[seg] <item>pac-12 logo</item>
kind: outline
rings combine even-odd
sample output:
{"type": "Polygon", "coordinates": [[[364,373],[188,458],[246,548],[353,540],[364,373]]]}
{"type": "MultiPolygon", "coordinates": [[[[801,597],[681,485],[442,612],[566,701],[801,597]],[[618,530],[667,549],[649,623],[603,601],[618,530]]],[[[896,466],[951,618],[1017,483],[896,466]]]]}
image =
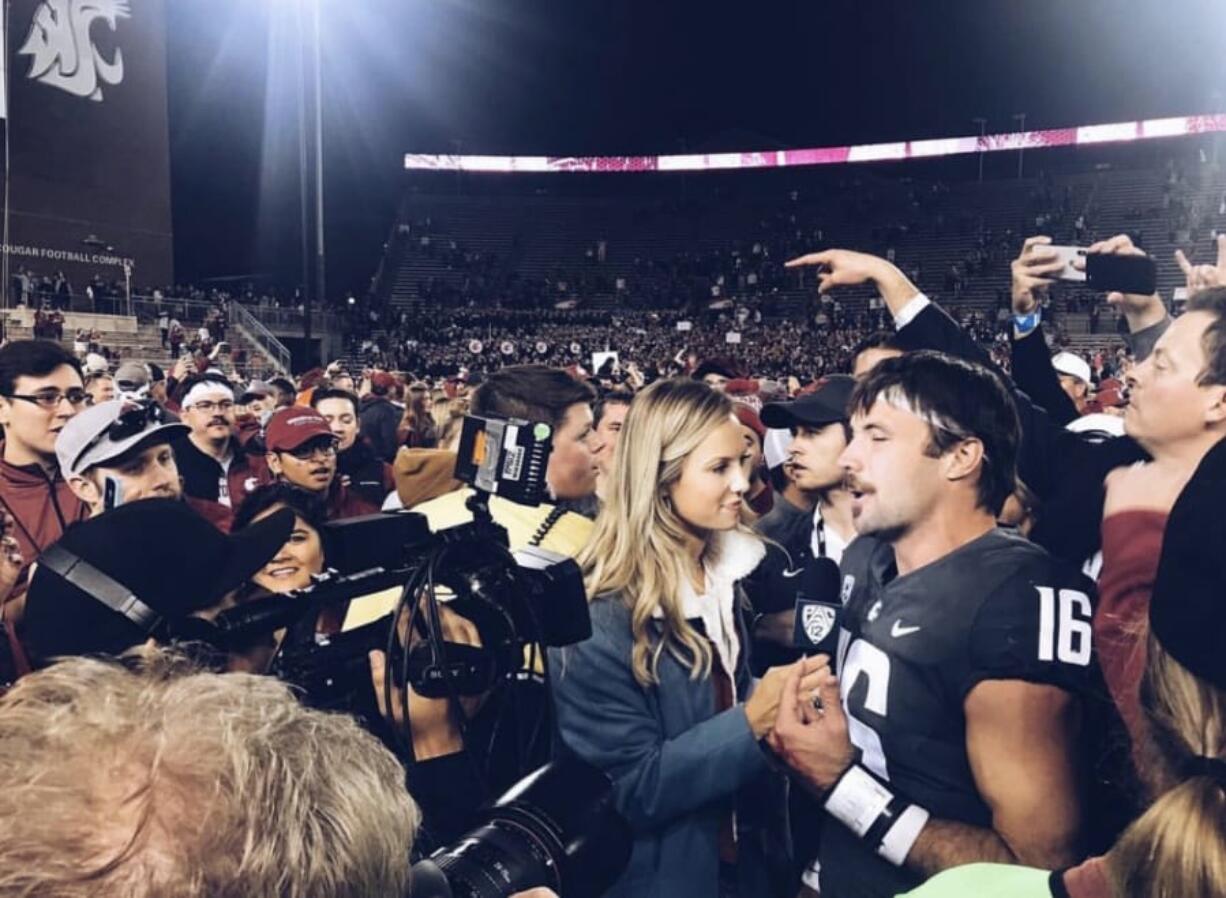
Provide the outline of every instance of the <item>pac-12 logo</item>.
{"type": "Polygon", "coordinates": [[[130,18],[129,0],[44,0],[35,11],[28,34],[18,54],[31,57],[31,67],[27,77],[77,96],[99,102],[103,99],[101,84],[112,86],[122,83],[124,73],[123,55],[120,49],[116,47],[113,60],[108,61],[93,44],[90,31],[97,21],[105,22],[112,31],[116,30],[119,18],[130,18]]]}
{"type": "Polygon", "coordinates": [[[806,637],[815,645],[820,643],[830,634],[836,619],[836,613],[834,608],[826,605],[814,604],[809,604],[803,607],[802,622],[806,637]]]}

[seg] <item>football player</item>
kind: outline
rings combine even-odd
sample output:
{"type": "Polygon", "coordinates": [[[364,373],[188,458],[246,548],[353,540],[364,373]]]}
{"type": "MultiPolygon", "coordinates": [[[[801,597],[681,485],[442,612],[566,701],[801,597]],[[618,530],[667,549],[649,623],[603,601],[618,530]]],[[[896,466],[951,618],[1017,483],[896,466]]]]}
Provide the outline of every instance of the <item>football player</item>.
{"type": "Polygon", "coordinates": [[[853,438],[839,461],[847,473],[858,537],[841,562],[845,608],[837,680],[829,669],[816,695],[785,699],[771,744],[824,800],[820,855],[822,892],[842,898],[894,896],[946,868],[978,860],[1058,869],[1077,861],[1082,817],[1080,755],[1081,698],[1091,681],[1091,584],[1074,569],[995,523],[1005,499],[1014,488],[1020,425],[1012,399],[1000,377],[982,367],[937,353],[920,352],[882,361],[858,384],[850,403],[853,438]]]}

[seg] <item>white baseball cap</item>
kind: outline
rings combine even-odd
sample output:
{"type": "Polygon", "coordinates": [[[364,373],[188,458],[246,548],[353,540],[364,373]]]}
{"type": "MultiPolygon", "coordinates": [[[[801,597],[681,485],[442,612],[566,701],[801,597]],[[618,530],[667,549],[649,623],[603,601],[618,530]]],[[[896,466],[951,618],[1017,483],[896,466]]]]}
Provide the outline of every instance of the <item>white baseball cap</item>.
{"type": "Polygon", "coordinates": [[[1081,357],[1071,352],[1063,351],[1053,356],[1052,361],[1053,366],[1058,373],[1073,377],[1087,384],[1092,383],[1092,376],[1089,364],[1081,357]]]}

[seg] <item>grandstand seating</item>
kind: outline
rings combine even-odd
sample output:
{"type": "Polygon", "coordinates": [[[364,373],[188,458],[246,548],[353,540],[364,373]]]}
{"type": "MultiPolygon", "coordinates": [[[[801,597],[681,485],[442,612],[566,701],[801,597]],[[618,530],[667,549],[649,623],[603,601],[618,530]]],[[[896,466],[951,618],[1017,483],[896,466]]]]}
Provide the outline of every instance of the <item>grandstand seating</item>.
{"type": "MultiPolygon", "coordinates": [[[[778,265],[790,254],[839,244],[884,254],[892,246],[903,269],[921,266],[920,286],[947,304],[978,309],[992,317],[1009,292],[1009,263],[1025,236],[1036,232],[1035,216],[1057,211],[1059,223],[1046,229],[1058,243],[1073,243],[1073,223],[1080,214],[1088,221],[1087,241],[1123,232],[1139,233],[1158,266],[1160,292],[1168,301],[1183,279],[1172,257],[1176,245],[1208,245],[1210,227],[1226,225],[1216,212],[1226,187],[1226,173],[1198,161],[1186,148],[1182,156],[1187,175],[1169,189],[1170,169],[1161,165],[1097,165],[1088,157],[1053,177],[946,182],[901,170],[845,169],[839,174],[796,175],[801,195],[794,201],[779,173],[741,175],[733,189],[707,188],[699,175],[671,197],[622,194],[618,174],[603,178],[604,195],[580,196],[481,194],[479,183],[469,185],[473,195],[407,194],[398,219],[411,233],[391,243],[384,264],[386,298],[395,310],[426,303],[419,290],[430,279],[460,291],[476,282],[470,270],[447,260],[449,248],[496,257],[494,279],[549,287],[550,301],[571,298],[574,284],[586,275],[599,274],[605,284],[578,297],[587,309],[643,302],[641,294],[687,299],[708,296],[717,269],[677,281],[635,265],[635,259],[665,262],[682,254],[726,253],[761,241],[778,265]],[[963,278],[959,297],[950,296],[944,279],[951,266],[962,263],[981,237],[990,235],[991,262],[963,278]],[[1179,233],[1162,198],[1167,191],[1186,209],[1197,206],[1201,214],[1191,233],[1179,233]],[[602,239],[607,245],[606,261],[593,265],[584,254],[602,239]],[[610,287],[616,277],[627,277],[631,290],[620,294],[610,287]],[[561,293],[552,285],[560,280],[573,287],[561,293]],[[422,238],[428,238],[432,252],[423,249],[422,238]],[[824,241],[812,238],[820,227],[824,241]]],[[[813,313],[812,282],[790,273],[777,290],[765,291],[762,307],[765,316],[790,318],[813,313]]],[[[1083,317],[1067,316],[1067,339],[1079,346],[1105,345],[1115,339],[1108,314],[1094,336],[1083,317]]],[[[868,291],[849,291],[838,296],[844,307],[854,311],[869,299],[868,291]]],[[[477,298],[477,305],[494,304],[495,290],[477,298]]],[[[741,299],[753,290],[745,288],[723,292],[741,299]]]]}

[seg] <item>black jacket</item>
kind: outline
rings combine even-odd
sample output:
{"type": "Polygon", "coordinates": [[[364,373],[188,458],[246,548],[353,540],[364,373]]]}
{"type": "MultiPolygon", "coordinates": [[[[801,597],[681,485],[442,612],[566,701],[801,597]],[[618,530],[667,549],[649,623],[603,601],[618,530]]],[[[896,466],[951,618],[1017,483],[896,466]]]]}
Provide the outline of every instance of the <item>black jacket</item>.
{"type": "Polygon", "coordinates": [[[1013,380],[1017,388],[1027,394],[1035,404],[1045,409],[1055,423],[1065,426],[1080,416],[1073,401],[1064,391],[1052,362],[1042,325],[1040,323],[1032,334],[1019,339],[1014,337],[1011,342],[1011,356],[1013,380]]]}
{"type": "Polygon", "coordinates": [[[338,475],[347,480],[349,490],[376,506],[381,508],[386,495],[395,488],[390,466],[376,455],[374,451],[363,437],[359,436],[354,445],[337,455],[338,475]]]}
{"type": "Polygon", "coordinates": [[[362,400],[362,407],[360,414],[361,431],[377,457],[388,463],[392,461],[399,447],[396,438],[396,430],[403,415],[402,410],[384,396],[368,396],[362,400]]]}

